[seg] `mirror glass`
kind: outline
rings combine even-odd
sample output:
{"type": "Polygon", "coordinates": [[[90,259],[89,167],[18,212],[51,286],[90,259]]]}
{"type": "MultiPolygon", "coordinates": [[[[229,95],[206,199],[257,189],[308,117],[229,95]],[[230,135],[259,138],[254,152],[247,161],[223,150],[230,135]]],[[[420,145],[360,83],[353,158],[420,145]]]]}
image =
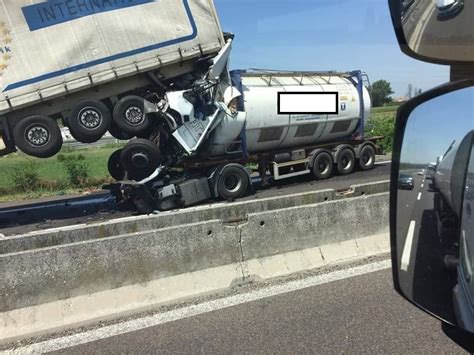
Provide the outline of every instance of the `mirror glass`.
{"type": "Polygon", "coordinates": [[[421,307],[448,322],[460,325],[467,330],[474,332],[474,280],[472,276],[474,266],[474,152],[472,148],[474,140],[474,88],[470,87],[448,93],[425,102],[415,108],[408,118],[402,145],[398,178],[396,222],[398,275],[400,287],[405,296],[421,307]]]}
{"type": "Polygon", "coordinates": [[[471,0],[396,0],[398,5],[394,8],[399,8],[402,28],[408,47],[417,54],[434,59],[452,61],[474,61],[474,2],[471,0]]]}

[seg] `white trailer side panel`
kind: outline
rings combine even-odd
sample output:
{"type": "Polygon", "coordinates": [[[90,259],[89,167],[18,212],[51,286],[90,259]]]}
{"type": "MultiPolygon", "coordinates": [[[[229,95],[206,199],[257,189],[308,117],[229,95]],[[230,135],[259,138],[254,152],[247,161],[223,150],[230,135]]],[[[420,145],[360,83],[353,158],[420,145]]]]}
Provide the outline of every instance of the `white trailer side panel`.
{"type": "Polygon", "coordinates": [[[217,52],[224,44],[221,29],[212,0],[1,0],[0,5],[0,113],[47,99],[60,96],[69,91],[77,91],[95,85],[199,56],[202,50],[205,54],[217,52]]]}

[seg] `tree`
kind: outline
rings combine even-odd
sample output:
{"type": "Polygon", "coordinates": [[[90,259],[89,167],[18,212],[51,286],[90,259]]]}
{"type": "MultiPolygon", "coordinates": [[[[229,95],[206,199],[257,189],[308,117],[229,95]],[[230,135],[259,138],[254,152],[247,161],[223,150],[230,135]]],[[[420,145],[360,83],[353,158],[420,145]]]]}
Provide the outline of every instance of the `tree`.
{"type": "Polygon", "coordinates": [[[372,99],[373,105],[375,107],[379,107],[392,101],[390,95],[394,93],[391,88],[391,86],[389,82],[385,80],[378,80],[372,84],[370,91],[372,99]]]}

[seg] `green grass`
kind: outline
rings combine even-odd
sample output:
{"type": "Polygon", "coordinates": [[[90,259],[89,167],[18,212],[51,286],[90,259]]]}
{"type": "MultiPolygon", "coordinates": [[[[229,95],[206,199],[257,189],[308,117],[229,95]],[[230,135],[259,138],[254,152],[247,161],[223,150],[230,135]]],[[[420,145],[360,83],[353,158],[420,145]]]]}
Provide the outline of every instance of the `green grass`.
{"type": "Polygon", "coordinates": [[[395,119],[398,106],[385,106],[383,107],[373,108],[371,114],[369,122],[366,125],[366,135],[371,136],[381,136],[385,137],[378,143],[386,153],[390,153],[393,148],[393,140],[395,119]]]}
{"type": "Polygon", "coordinates": [[[372,115],[377,115],[375,116],[385,113],[393,114],[395,115],[397,110],[399,106],[384,106],[382,107],[378,107],[372,108],[372,115]]]}
{"type": "Polygon", "coordinates": [[[119,147],[114,145],[99,148],[81,149],[81,150],[66,148],[61,151],[61,154],[68,155],[73,155],[82,154],[85,158],[91,180],[91,183],[84,187],[71,186],[65,167],[58,161],[57,156],[46,159],[41,159],[35,158],[19,153],[11,154],[0,158],[0,201],[8,201],[27,198],[34,198],[43,196],[60,195],[68,193],[76,193],[90,189],[100,188],[103,183],[111,180],[107,168],[107,163],[109,156],[119,147]],[[31,192],[23,193],[16,191],[11,176],[11,172],[13,168],[23,166],[31,162],[35,163],[41,184],[41,188],[31,192]]]}

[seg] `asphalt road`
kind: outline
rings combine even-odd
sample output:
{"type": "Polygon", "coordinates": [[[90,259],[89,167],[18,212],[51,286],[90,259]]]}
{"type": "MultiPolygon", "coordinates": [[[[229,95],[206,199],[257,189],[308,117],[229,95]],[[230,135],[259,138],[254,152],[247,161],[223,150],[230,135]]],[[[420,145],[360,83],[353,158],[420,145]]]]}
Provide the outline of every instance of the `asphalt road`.
{"type": "Polygon", "coordinates": [[[297,290],[217,310],[213,310],[197,315],[147,328],[93,341],[70,347],[64,344],[55,354],[180,353],[201,353],[205,354],[224,353],[341,353],[358,354],[362,353],[397,354],[432,353],[461,354],[466,352],[444,334],[439,321],[416,308],[397,295],[393,289],[390,268],[297,290]]]}
{"type": "MultiPolygon", "coordinates": [[[[347,189],[352,185],[386,180],[390,180],[390,175],[391,163],[387,161],[385,157],[383,157],[372,170],[366,171],[357,171],[352,174],[344,176],[334,176],[328,180],[320,181],[315,181],[310,175],[306,175],[274,182],[267,186],[258,188],[255,193],[239,200],[240,201],[287,195],[298,193],[327,189],[331,189],[342,190],[347,189]]],[[[131,215],[133,213],[127,212],[102,212],[76,218],[64,219],[56,219],[52,218],[44,221],[5,228],[0,228],[0,233],[7,235],[21,234],[36,230],[40,230],[77,224],[98,222],[131,215]]]]}
{"type": "Polygon", "coordinates": [[[453,323],[455,322],[452,297],[453,279],[446,270],[444,263],[444,256],[447,248],[438,234],[435,206],[435,198],[439,198],[432,188],[432,180],[418,175],[414,175],[414,190],[398,190],[397,223],[397,252],[400,268],[400,285],[405,294],[428,310],[453,323]]]}
{"type": "Polygon", "coordinates": [[[408,10],[403,20],[403,26],[405,35],[410,48],[422,55],[430,57],[438,57],[450,60],[465,58],[462,60],[472,60],[474,57],[474,48],[472,44],[474,40],[474,33],[472,29],[474,18],[474,2],[464,0],[464,8],[458,13],[453,13],[452,16],[442,16],[436,7],[434,0],[415,0],[408,10]]]}

